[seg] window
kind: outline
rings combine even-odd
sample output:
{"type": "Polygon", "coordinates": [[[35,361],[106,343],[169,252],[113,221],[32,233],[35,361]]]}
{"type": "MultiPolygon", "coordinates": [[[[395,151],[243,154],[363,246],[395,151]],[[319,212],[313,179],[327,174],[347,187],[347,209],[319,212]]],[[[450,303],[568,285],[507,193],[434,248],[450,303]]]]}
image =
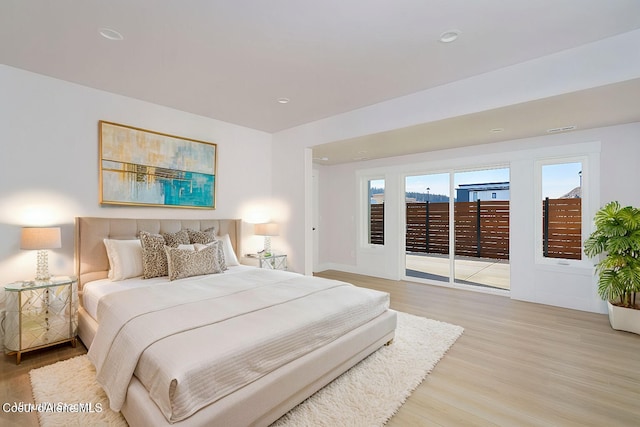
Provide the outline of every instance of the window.
{"type": "Polygon", "coordinates": [[[385,195],[385,180],[383,179],[368,180],[368,238],[367,243],[374,245],[384,245],[384,217],[385,195]]]}
{"type": "Polygon", "coordinates": [[[542,221],[541,233],[542,247],[542,257],[553,259],[580,260],[582,256],[583,188],[583,161],[566,161],[568,162],[548,163],[541,165],[541,176],[542,198],[540,205],[542,221]]]}

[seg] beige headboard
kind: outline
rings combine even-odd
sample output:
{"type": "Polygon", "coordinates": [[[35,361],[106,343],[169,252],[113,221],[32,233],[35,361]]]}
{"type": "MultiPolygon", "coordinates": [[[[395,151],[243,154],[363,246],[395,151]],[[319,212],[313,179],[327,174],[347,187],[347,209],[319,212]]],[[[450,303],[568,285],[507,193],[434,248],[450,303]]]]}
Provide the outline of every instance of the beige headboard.
{"type": "Polygon", "coordinates": [[[80,290],[86,282],[107,277],[109,265],[103,239],[137,239],[140,231],[147,231],[153,233],[174,233],[187,228],[199,231],[215,226],[218,235],[228,234],[236,254],[241,254],[241,219],[204,220],[172,219],[131,219],[87,217],[77,217],[75,221],[75,257],[76,273],[79,279],[80,290]]]}

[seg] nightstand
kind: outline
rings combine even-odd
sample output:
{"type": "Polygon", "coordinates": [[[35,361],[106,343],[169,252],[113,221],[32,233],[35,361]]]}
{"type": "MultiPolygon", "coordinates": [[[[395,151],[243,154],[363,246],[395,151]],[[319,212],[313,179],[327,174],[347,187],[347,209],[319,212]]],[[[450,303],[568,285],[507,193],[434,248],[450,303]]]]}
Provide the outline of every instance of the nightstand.
{"type": "Polygon", "coordinates": [[[242,264],[255,266],[260,268],[276,270],[287,270],[287,255],[281,255],[273,254],[268,256],[259,255],[248,255],[242,258],[242,264]]]}
{"type": "Polygon", "coordinates": [[[77,277],[60,276],[46,281],[34,281],[16,282],[5,286],[6,310],[4,323],[5,329],[4,345],[7,355],[17,354],[16,364],[20,363],[22,354],[26,352],[66,342],[71,342],[72,346],[76,347],[76,340],[78,320],[77,314],[78,308],[77,277]]]}

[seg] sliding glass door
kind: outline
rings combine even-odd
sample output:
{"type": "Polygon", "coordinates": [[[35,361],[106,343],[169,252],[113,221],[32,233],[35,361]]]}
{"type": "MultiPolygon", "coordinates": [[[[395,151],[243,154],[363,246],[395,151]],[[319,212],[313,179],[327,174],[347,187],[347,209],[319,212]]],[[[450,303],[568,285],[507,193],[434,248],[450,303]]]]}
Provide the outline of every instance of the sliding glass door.
{"type": "Polygon", "coordinates": [[[497,168],[468,171],[408,176],[405,180],[406,228],[405,251],[405,276],[435,281],[500,289],[509,289],[509,203],[510,185],[508,168],[497,168]]]}

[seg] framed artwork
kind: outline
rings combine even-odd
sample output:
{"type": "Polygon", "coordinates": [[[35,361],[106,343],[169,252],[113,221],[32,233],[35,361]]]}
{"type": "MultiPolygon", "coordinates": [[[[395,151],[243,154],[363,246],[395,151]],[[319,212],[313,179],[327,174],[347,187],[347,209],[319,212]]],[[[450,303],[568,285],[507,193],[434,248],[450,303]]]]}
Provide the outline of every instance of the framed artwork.
{"type": "Polygon", "coordinates": [[[217,144],[170,135],[104,121],[99,121],[100,185],[100,203],[105,204],[215,209],[216,189],[217,144]]]}

